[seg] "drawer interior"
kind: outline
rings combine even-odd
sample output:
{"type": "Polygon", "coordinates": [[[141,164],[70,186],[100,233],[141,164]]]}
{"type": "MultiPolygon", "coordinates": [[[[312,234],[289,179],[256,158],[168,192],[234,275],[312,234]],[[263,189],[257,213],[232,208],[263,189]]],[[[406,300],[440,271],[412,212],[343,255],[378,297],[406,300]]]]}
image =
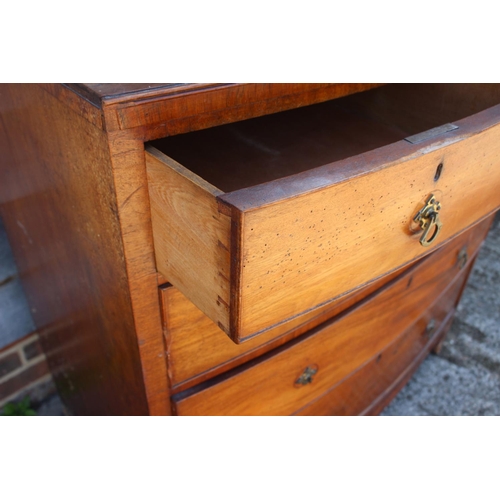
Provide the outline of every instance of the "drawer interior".
{"type": "Polygon", "coordinates": [[[223,192],[229,192],[285,177],[364,153],[448,123],[456,121],[500,103],[500,84],[390,84],[343,98],[284,112],[181,135],[165,138],[151,143],[154,147],[175,160],[223,192]]]}

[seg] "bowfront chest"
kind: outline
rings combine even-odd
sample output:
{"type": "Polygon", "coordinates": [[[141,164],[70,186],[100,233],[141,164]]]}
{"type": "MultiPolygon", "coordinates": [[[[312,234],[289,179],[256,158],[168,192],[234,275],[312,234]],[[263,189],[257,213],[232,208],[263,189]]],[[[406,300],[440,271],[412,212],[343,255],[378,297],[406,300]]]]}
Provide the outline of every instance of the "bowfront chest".
{"type": "Polygon", "coordinates": [[[71,413],[85,415],[339,415],[377,414],[387,405],[431,350],[438,348],[450,324],[473,262],[500,203],[500,85],[469,84],[45,84],[41,85],[0,85],[0,207],[33,315],[60,395],[71,413]]]}

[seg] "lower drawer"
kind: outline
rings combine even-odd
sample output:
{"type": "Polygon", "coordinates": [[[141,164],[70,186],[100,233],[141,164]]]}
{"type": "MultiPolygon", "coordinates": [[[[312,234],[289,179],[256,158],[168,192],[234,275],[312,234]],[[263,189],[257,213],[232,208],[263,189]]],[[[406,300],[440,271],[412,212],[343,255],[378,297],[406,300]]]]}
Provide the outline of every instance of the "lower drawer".
{"type": "MultiPolygon", "coordinates": [[[[338,300],[331,304],[273,329],[240,345],[233,343],[228,337],[221,335],[218,327],[175,288],[171,286],[160,287],[160,294],[163,312],[164,329],[169,360],[170,385],[174,394],[195,386],[274,349],[314,328],[350,307],[374,292],[409,268],[407,267],[401,271],[377,280],[370,285],[338,300]]],[[[445,251],[458,253],[462,247],[467,246],[470,253],[474,253],[485,235],[490,224],[490,219],[477,225],[448,244],[445,251]]],[[[453,256],[446,265],[453,268],[455,263],[453,256]]]]}
{"type": "Polygon", "coordinates": [[[455,311],[454,304],[466,276],[464,275],[461,280],[439,299],[436,305],[430,309],[382,352],[359,369],[310,403],[296,412],[295,415],[313,415],[318,416],[325,415],[355,415],[378,414],[396,395],[415,371],[425,357],[448,330],[451,325],[455,311]]]}
{"type": "MultiPolygon", "coordinates": [[[[288,415],[301,411],[329,392],[338,385],[378,358],[386,356],[390,349],[408,337],[417,347],[410,349],[412,358],[422,347],[422,338],[432,317],[434,330],[438,330],[457,301],[468,270],[465,255],[471,258],[476,252],[486,233],[490,221],[481,224],[405,272],[396,280],[384,286],[379,292],[368,297],[321,326],[260,357],[197,386],[172,396],[174,411],[180,415],[288,415]]],[[[340,413],[358,413],[369,406],[374,397],[370,392],[361,408],[347,405],[340,413]]],[[[398,374],[390,373],[391,380],[397,379],[398,374]]],[[[327,403],[324,411],[329,412],[327,403]]],[[[407,348],[400,352],[409,352],[407,348]]]]}
{"type": "Polygon", "coordinates": [[[276,327],[242,344],[235,344],[226,336],[222,335],[217,325],[213,322],[173,286],[165,285],[160,288],[163,316],[163,323],[169,362],[169,372],[172,393],[181,392],[241,364],[257,357],[316,327],[371,294],[406,270],[408,267],[377,280],[372,284],[336,300],[332,303],[276,327]]]}

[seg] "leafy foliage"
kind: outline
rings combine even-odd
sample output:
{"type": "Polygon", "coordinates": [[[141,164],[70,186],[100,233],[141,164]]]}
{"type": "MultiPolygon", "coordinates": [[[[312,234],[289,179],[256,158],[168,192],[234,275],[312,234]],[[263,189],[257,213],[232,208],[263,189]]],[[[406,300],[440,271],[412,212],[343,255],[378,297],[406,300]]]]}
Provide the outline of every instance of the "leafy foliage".
{"type": "Polygon", "coordinates": [[[36,412],[31,408],[31,404],[29,398],[30,397],[26,397],[21,401],[16,403],[14,402],[9,403],[4,406],[3,412],[2,416],[36,416],[36,412]]]}

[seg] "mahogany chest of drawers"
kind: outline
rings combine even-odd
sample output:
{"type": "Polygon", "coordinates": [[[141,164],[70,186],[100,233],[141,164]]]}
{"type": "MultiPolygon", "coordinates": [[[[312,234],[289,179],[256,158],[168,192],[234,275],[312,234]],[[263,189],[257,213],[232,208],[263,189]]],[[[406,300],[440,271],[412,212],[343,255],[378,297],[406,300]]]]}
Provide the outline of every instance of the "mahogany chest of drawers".
{"type": "Polygon", "coordinates": [[[62,399],[72,413],[92,415],[336,415],[377,414],[403,386],[428,352],[439,344],[449,326],[469,272],[500,201],[500,85],[425,84],[122,84],[0,85],[1,210],[37,327],[62,399]]]}

